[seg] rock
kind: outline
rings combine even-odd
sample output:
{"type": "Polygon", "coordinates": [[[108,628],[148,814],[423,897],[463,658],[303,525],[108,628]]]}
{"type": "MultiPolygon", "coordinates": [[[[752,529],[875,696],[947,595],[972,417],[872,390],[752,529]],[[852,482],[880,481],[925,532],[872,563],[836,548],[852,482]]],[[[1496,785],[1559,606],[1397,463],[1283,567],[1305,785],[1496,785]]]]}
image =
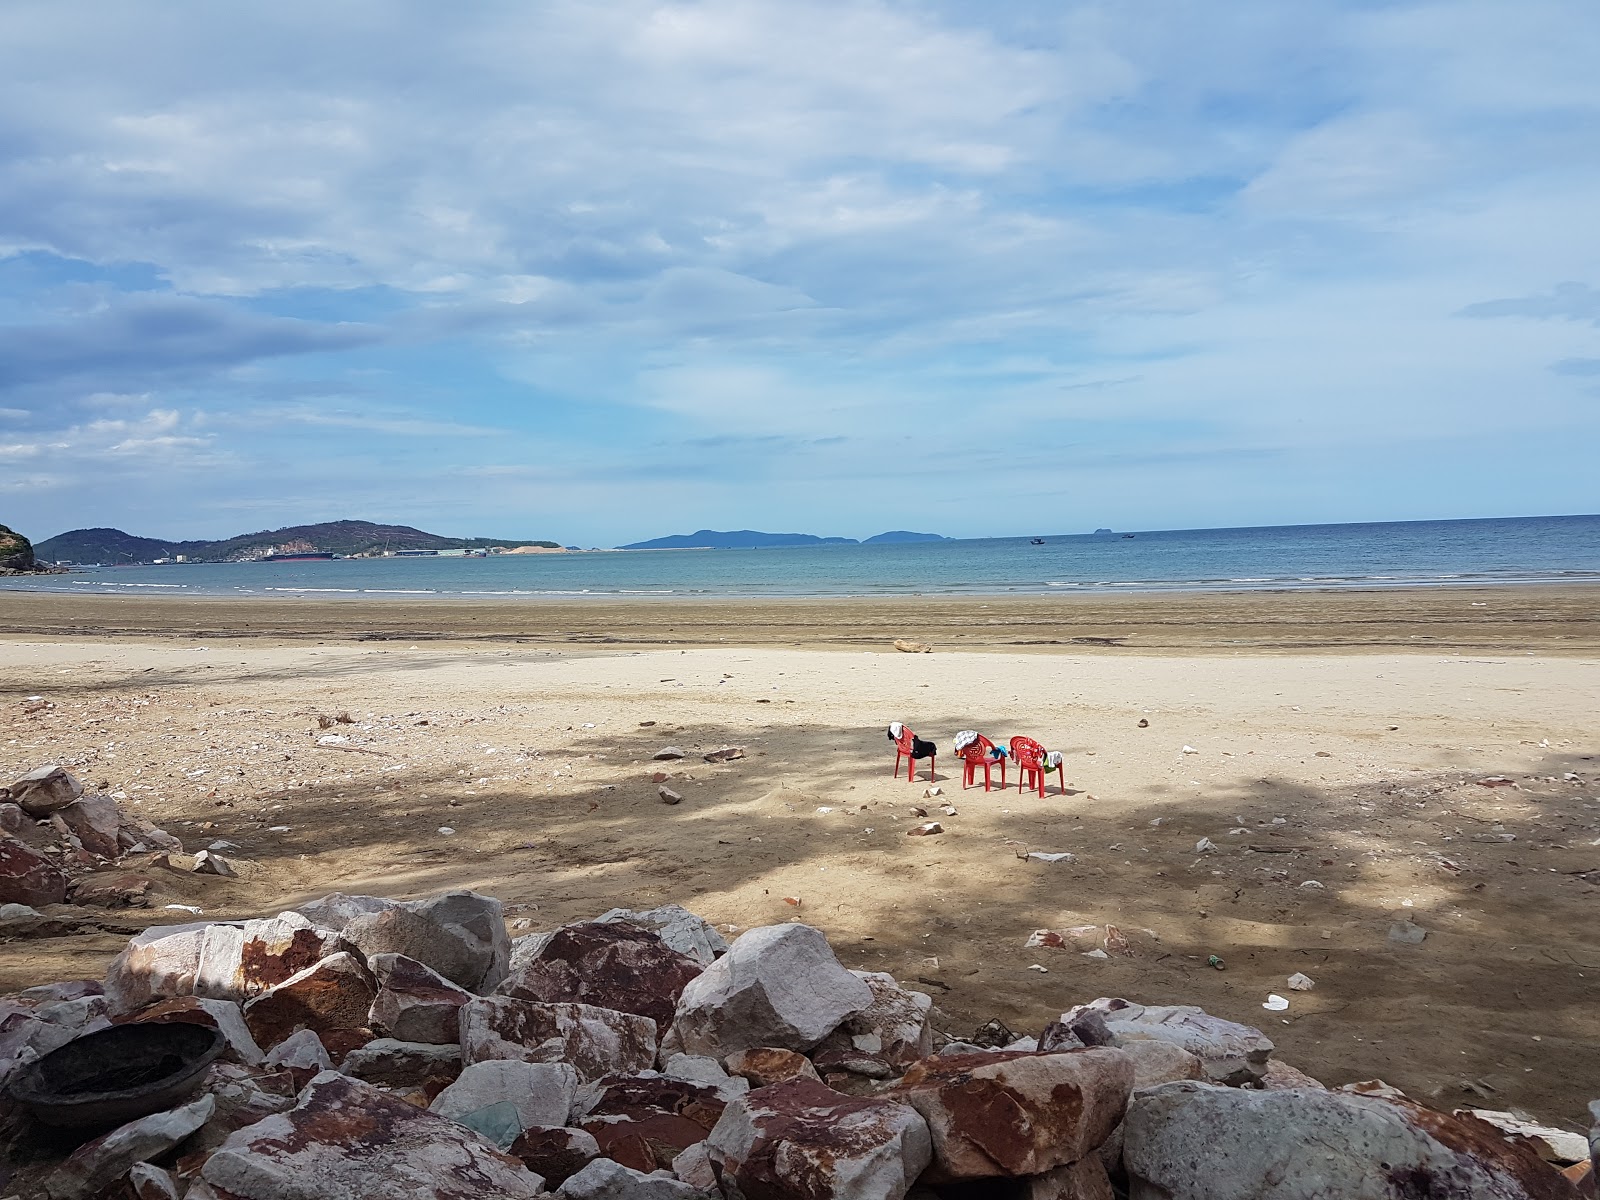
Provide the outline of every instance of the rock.
{"type": "Polygon", "coordinates": [[[939,1179],[952,1180],[1036,1175],[1082,1159],[1103,1143],[1120,1121],[1134,1082],[1134,1064],[1126,1054],[1112,1048],[1090,1048],[1049,1053],[1008,1052],[930,1058],[910,1068],[893,1095],[916,1109],[928,1122],[939,1179]]]}
{"type": "Polygon", "coordinates": [[[183,853],[183,846],[179,839],[163,830],[159,829],[143,817],[123,811],[120,815],[118,835],[118,848],[124,852],[141,852],[157,850],[173,853],[183,853]]]}
{"type": "Polygon", "coordinates": [[[746,1079],[754,1089],[798,1078],[820,1081],[820,1077],[809,1059],[795,1051],[777,1047],[756,1047],[731,1054],[726,1060],[726,1067],[731,1074],[746,1079]]]}
{"type": "Polygon", "coordinates": [[[1174,1043],[1151,1039],[1128,1040],[1121,1048],[1133,1063],[1134,1071],[1133,1088],[1142,1088],[1180,1080],[1196,1080],[1204,1078],[1204,1065],[1198,1057],[1174,1043]]]}
{"type": "Polygon", "coordinates": [[[709,1057],[680,1054],[675,1054],[668,1057],[661,1067],[661,1073],[672,1078],[713,1086],[724,1103],[749,1091],[751,1085],[747,1079],[730,1075],[717,1060],[709,1057]]]}
{"type": "Polygon", "coordinates": [[[121,823],[121,816],[116,803],[111,797],[103,794],[84,793],[74,802],[57,810],[57,814],[87,851],[102,858],[113,859],[119,855],[118,835],[121,823]]]}
{"type": "Polygon", "coordinates": [[[65,902],[68,883],[67,876],[50,860],[20,841],[8,836],[0,839],[0,903],[13,903],[34,907],[65,902]]]}
{"type": "Polygon", "coordinates": [[[109,908],[146,907],[149,902],[148,894],[153,881],[145,876],[124,872],[93,874],[80,877],[72,888],[71,902],[76,905],[109,908]]]}
{"type": "Polygon", "coordinates": [[[302,1029],[287,1037],[265,1054],[264,1061],[267,1066],[281,1066],[319,1073],[331,1069],[332,1063],[330,1055],[316,1032],[309,1029],[302,1029]]]}
{"type": "Polygon", "coordinates": [[[1097,1155],[1091,1155],[1076,1163],[1025,1180],[1017,1200],[1115,1200],[1115,1193],[1105,1165],[1097,1155]]]}
{"type": "Polygon", "coordinates": [[[596,919],[600,923],[624,922],[656,933],[668,947],[694,960],[704,968],[727,951],[728,944],[710,923],[677,905],[671,904],[639,912],[619,908],[610,910],[596,919]]]}
{"type": "Polygon", "coordinates": [[[906,830],[906,836],[929,836],[942,834],[944,830],[942,824],[936,821],[929,821],[914,826],[906,830]]]}
{"type": "Polygon", "coordinates": [[[294,1106],[297,1083],[313,1077],[317,1072],[302,1073],[293,1071],[257,1074],[234,1063],[216,1062],[209,1068],[201,1086],[204,1093],[215,1099],[216,1107],[204,1126],[184,1146],[185,1156],[206,1153],[220,1145],[235,1131],[294,1106]]]}
{"type": "Polygon", "coordinates": [[[902,988],[888,973],[852,971],[872,991],[873,1001],[866,1009],[849,1017],[817,1046],[813,1055],[820,1068],[824,1057],[842,1064],[844,1059],[865,1056],[885,1069],[882,1075],[869,1071],[855,1071],[879,1078],[902,1074],[911,1064],[933,1054],[932,1030],[927,1021],[933,1002],[926,994],[902,988]]]}
{"type": "Polygon", "coordinates": [[[0,801],[0,834],[16,835],[34,824],[23,811],[20,806],[7,801],[0,801]]]}
{"type": "Polygon", "coordinates": [[[589,1003],[651,1018],[661,1030],[671,1025],[682,990],[703,970],[698,962],[669,948],[657,934],[627,923],[588,922],[569,925],[557,930],[534,955],[498,986],[497,993],[520,999],[551,1003],[589,1003]]]}
{"type": "Polygon", "coordinates": [[[420,1086],[430,1078],[439,1077],[454,1078],[461,1068],[459,1046],[409,1042],[388,1038],[377,1038],[346,1054],[340,1066],[342,1072],[367,1082],[389,1087],[403,1088],[420,1086]]]}
{"type": "Polygon", "coordinates": [[[203,1025],[223,1033],[226,1043],[225,1055],[233,1061],[248,1066],[260,1066],[264,1060],[263,1052],[251,1034],[239,1006],[232,1002],[188,996],[165,999],[119,1019],[116,1023],[186,1023],[203,1025]]]}
{"type": "Polygon", "coordinates": [[[475,999],[461,1008],[461,1045],[465,1064],[500,1058],[518,1059],[531,1062],[568,1062],[576,1069],[580,1081],[590,1081],[606,1075],[645,1070],[654,1063],[657,1047],[656,1026],[649,1018],[579,1003],[547,1004],[496,996],[475,999]]]}
{"type": "Polygon", "coordinates": [[[1182,1081],[1139,1092],[1130,1103],[1125,1125],[1124,1159],[1133,1200],[1182,1195],[1189,1200],[1322,1200],[1327,1197],[1471,1197],[1475,1200],[1571,1200],[1574,1194],[1560,1175],[1525,1147],[1508,1143],[1493,1126],[1436,1113],[1412,1102],[1323,1090],[1253,1091],[1182,1081]]]}
{"type": "Polygon", "coordinates": [[[271,1047],[300,1028],[310,1028],[321,1036],[333,1031],[363,1029],[377,990],[370,974],[354,954],[342,951],[324,958],[245,1003],[244,1010],[245,1021],[259,1044],[271,1047]]]}
{"type": "Polygon", "coordinates": [[[509,962],[510,942],[500,901],[468,891],[452,891],[422,901],[406,902],[334,893],[301,907],[300,912],[315,922],[335,930],[368,957],[384,953],[399,953],[418,961],[456,985],[472,991],[489,991],[503,979],[509,962]]]}
{"type": "Polygon", "coordinates": [[[664,785],[658,786],[658,796],[662,803],[669,805],[676,805],[682,802],[683,796],[678,792],[664,785]]]}
{"type": "Polygon", "coordinates": [[[581,1170],[567,1179],[558,1195],[564,1200],[702,1200],[703,1194],[664,1171],[649,1173],[638,1172],[606,1158],[596,1158],[581,1170]]]}
{"type": "Polygon", "coordinates": [[[213,875],[228,878],[237,878],[237,873],[227,860],[207,849],[201,849],[195,856],[193,873],[213,875]]]}
{"type": "Polygon", "coordinates": [[[1299,1069],[1277,1058],[1269,1059],[1260,1084],[1263,1090],[1316,1089],[1324,1088],[1323,1084],[1299,1069]]]}
{"type": "Polygon", "coordinates": [[[178,1145],[202,1126],[215,1108],[215,1100],[208,1095],[171,1111],[153,1114],[128,1123],[79,1147],[45,1178],[43,1187],[50,1200],[93,1200],[124,1178],[133,1164],[160,1156],[178,1145]]]}
{"type": "Polygon", "coordinates": [[[931,653],[933,648],[925,643],[906,639],[896,639],[893,643],[895,650],[905,653],[931,653]]]}
{"type": "Polygon", "coordinates": [[[643,1172],[670,1168],[675,1158],[686,1148],[705,1139],[722,1115],[726,1104],[715,1087],[646,1071],[624,1076],[608,1076],[585,1090],[572,1124],[594,1136],[604,1156],[643,1172]]]}
{"type": "MultiPolygon", "coordinates": [[[[479,993],[491,991],[505,978],[509,963],[510,940],[505,923],[503,905],[499,900],[468,890],[454,890],[428,899],[407,903],[409,909],[460,940],[467,949],[471,970],[459,978],[441,970],[452,982],[479,993]]],[[[427,959],[418,955],[411,955],[426,964],[427,959]]]]}
{"type": "Polygon", "coordinates": [[[129,1169],[127,1180],[128,1188],[132,1195],[132,1200],[180,1200],[183,1194],[171,1173],[161,1168],[145,1162],[139,1162],[129,1169]]]}
{"type": "Polygon", "coordinates": [[[692,1187],[715,1196],[720,1190],[716,1172],[711,1162],[709,1150],[703,1140],[689,1146],[673,1160],[672,1171],[675,1176],[692,1187]]]}
{"type": "Polygon", "coordinates": [[[510,1102],[514,1107],[520,1129],[542,1126],[565,1126],[569,1118],[578,1081],[577,1073],[566,1063],[498,1059],[477,1062],[464,1067],[457,1079],[441,1092],[429,1107],[431,1112],[456,1121],[496,1104],[510,1102]]]}
{"type": "Polygon", "coordinates": [[[1584,1135],[1538,1124],[1509,1112],[1472,1109],[1459,1109],[1453,1114],[1459,1118],[1471,1117],[1493,1126],[1511,1138],[1523,1140],[1543,1160],[1550,1163],[1565,1164],[1588,1160],[1590,1156],[1588,1139],[1584,1135]]]}
{"type": "Polygon", "coordinates": [[[1061,1021],[1070,1028],[1082,1013],[1091,1010],[1099,1013],[1118,1048],[1134,1040],[1151,1039],[1171,1042],[1197,1056],[1204,1063],[1206,1079],[1234,1086],[1260,1081],[1274,1044],[1256,1029],[1215,1017],[1194,1006],[1143,1006],[1121,999],[1101,998],[1063,1013],[1061,1021]]]}
{"type": "Polygon", "coordinates": [[[385,952],[370,955],[367,962],[378,988],[368,1018],[369,1026],[385,1035],[406,1041],[459,1044],[459,1009],[473,996],[423,964],[403,954],[385,952]]]}
{"type": "Polygon", "coordinates": [[[684,987],[672,1031],[684,1052],[722,1058],[737,1051],[759,1047],[780,1047],[800,1051],[811,1049],[846,1018],[867,1009],[875,1000],[870,987],[841,966],[820,930],[798,923],[752,929],[737,939],[727,953],[684,987]]]}
{"type": "Polygon", "coordinates": [[[516,1159],[503,1155],[471,1131],[352,1078],[333,1072],[322,1072],[307,1085],[295,1107],[233,1133],[204,1163],[200,1178],[220,1196],[242,1200],[338,1200],[474,1200],[491,1195],[498,1200],[531,1200],[543,1191],[543,1181],[516,1159]]]}
{"type": "Polygon", "coordinates": [[[846,1098],[817,1082],[800,1079],[757,1089],[731,1103],[704,1143],[728,1193],[770,1200],[812,1200],[825,1197],[855,1200],[901,1200],[932,1159],[928,1125],[912,1107],[891,1098],[846,1098]]]}
{"type": "Polygon", "coordinates": [[[679,746],[666,746],[659,750],[652,756],[655,761],[673,761],[685,758],[685,753],[679,746]]]}
{"type": "Polygon", "coordinates": [[[31,771],[17,779],[9,788],[9,801],[18,805],[30,817],[41,819],[76,802],[83,794],[82,784],[63,768],[57,765],[45,765],[31,771]]]}
{"type": "Polygon", "coordinates": [[[1427,931],[1408,920],[1402,920],[1391,924],[1388,933],[1388,940],[1400,944],[1415,945],[1420,944],[1426,939],[1427,931]]]}
{"type": "Polygon", "coordinates": [[[509,1153],[524,1163],[530,1170],[544,1178],[547,1186],[560,1187],[569,1178],[600,1156],[599,1146],[591,1135],[581,1130],[556,1126],[542,1125],[525,1128],[510,1147],[509,1153]]]}
{"type": "Polygon", "coordinates": [[[702,758],[708,763],[722,763],[745,758],[745,751],[743,747],[733,746],[726,746],[706,753],[702,758]]]}

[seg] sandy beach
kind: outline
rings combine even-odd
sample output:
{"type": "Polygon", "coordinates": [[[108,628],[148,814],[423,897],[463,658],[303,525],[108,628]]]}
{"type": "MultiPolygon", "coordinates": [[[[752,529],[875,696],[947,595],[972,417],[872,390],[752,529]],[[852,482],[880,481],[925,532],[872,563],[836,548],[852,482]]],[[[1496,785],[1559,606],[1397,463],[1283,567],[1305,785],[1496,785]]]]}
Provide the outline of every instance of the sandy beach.
{"type": "Polygon", "coordinates": [[[889,970],[935,995],[940,1029],[959,1034],[992,1017],[1030,1034],[1070,1004],[1109,994],[1154,1003],[1187,1002],[1262,1028],[1288,1061],[1332,1084],[1379,1076],[1436,1106],[1516,1107],[1577,1129],[1600,1066],[1600,937],[1592,920],[1600,876],[1600,592],[1573,588],[1040,599],[546,604],[253,602],[0,594],[0,703],[10,772],[57,760],[198,848],[217,838],[236,843],[237,881],[157,869],[150,909],[96,913],[100,932],[0,946],[0,990],[101,971],[132,929],[193,918],[165,904],[199,905],[209,918],[255,916],[333,889],[410,897],[454,885],[502,896],[525,931],[626,906],[679,902],[732,930],[798,918],[824,929],[849,966],[889,970]],[[1001,739],[1023,732],[1067,754],[1066,794],[963,791],[948,741],[965,726],[1001,739]],[[890,773],[893,754],[882,727],[898,718],[941,745],[936,797],[890,773]],[[1116,925],[1132,950],[1103,959],[1024,945],[1033,930],[1116,925]],[[685,799],[663,806],[651,775],[660,769],[685,799]],[[919,805],[945,832],[908,838],[919,805]],[[1421,945],[1390,940],[1400,920],[1427,932],[1421,945]],[[895,636],[927,640],[934,654],[895,653],[895,636]],[[730,744],[747,756],[720,766],[700,756],[730,744]],[[1029,861],[1028,850],[1071,853],[1073,862],[1029,861]],[[1262,1010],[1270,992],[1291,997],[1287,1013],[1262,1010]],[[1313,992],[1285,990],[1296,971],[1315,979],[1313,992]],[[687,753],[677,764],[651,760],[668,744],[687,753]]]}

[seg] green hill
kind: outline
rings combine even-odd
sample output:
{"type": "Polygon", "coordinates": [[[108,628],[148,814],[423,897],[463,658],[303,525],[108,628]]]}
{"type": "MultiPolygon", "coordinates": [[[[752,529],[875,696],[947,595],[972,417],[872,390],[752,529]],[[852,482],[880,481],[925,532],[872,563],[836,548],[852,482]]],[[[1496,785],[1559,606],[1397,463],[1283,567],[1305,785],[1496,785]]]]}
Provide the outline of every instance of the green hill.
{"type": "Polygon", "coordinates": [[[240,561],[278,552],[373,555],[402,550],[535,546],[555,548],[559,543],[543,540],[472,538],[451,538],[404,526],[345,520],[248,533],[217,541],[169,541],[139,537],[117,529],[103,528],[73,530],[40,542],[34,551],[44,561],[86,564],[146,563],[181,555],[192,561],[240,561]]]}
{"type": "Polygon", "coordinates": [[[35,568],[35,550],[27,538],[0,524],[0,573],[22,572],[31,571],[35,568]]]}

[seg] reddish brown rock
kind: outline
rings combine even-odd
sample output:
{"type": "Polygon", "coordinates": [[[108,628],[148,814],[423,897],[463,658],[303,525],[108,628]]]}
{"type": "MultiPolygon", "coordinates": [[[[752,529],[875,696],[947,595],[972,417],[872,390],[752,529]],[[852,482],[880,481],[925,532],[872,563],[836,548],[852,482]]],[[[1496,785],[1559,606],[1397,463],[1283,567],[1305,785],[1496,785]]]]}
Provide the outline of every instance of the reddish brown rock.
{"type": "Polygon", "coordinates": [[[799,1079],[755,1090],[733,1101],[704,1143],[726,1189],[730,1181],[739,1194],[771,1200],[820,1200],[837,1197],[901,1200],[931,1160],[928,1126],[915,1110],[891,1098],[846,1098],[817,1082],[799,1079]]]}
{"type": "Polygon", "coordinates": [[[118,836],[121,825],[121,816],[116,803],[109,795],[86,793],[75,802],[58,810],[56,814],[87,851],[102,858],[113,859],[119,856],[118,836]]]}
{"type": "Polygon", "coordinates": [[[747,1079],[753,1088],[760,1088],[798,1078],[820,1081],[820,1077],[810,1060],[798,1052],[776,1047],[758,1047],[732,1054],[726,1060],[725,1064],[729,1073],[747,1079]]]}
{"type": "Polygon", "coordinates": [[[148,892],[153,882],[147,877],[135,874],[114,872],[84,876],[78,879],[72,890],[72,904],[106,908],[145,907],[149,904],[148,892]]]}
{"type": "Polygon", "coordinates": [[[83,786],[68,772],[58,765],[46,765],[29,772],[13,783],[9,789],[9,800],[19,805],[26,814],[40,820],[77,801],[83,794],[83,786]]]}
{"type": "Polygon", "coordinates": [[[524,1130],[510,1147],[509,1154],[522,1161],[530,1170],[544,1178],[547,1186],[554,1190],[600,1155],[600,1148],[595,1138],[582,1130],[555,1126],[536,1126],[524,1130]]]}
{"type": "MultiPolygon", "coordinates": [[[[1301,1070],[1282,1060],[1274,1058],[1268,1061],[1260,1085],[1262,1089],[1270,1091],[1303,1088],[1322,1089],[1325,1085],[1301,1070]]],[[[1188,1078],[1201,1078],[1195,1075],[1188,1078]]]]}
{"type": "Polygon", "coordinates": [[[356,955],[342,952],[329,956],[253,998],[244,1007],[245,1020],[259,1045],[271,1048],[298,1029],[305,1028],[318,1032],[325,1044],[333,1031],[363,1030],[376,990],[371,976],[356,955]]]}
{"type": "Polygon", "coordinates": [[[657,1045],[655,1024],[650,1018],[585,1004],[545,1004],[498,996],[474,998],[461,1008],[461,1043],[464,1065],[502,1057],[534,1062],[569,1062],[583,1082],[591,1081],[612,1074],[647,1070],[655,1060],[657,1045]]]}
{"type": "Polygon", "coordinates": [[[369,956],[368,963],[378,988],[370,1014],[369,1025],[384,1034],[403,1041],[451,1044],[459,1043],[459,1008],[473,998],[471,993],[453,984],[420,962],[398,953],[379,953],[369,956]]]}
{"type": "Polygon", "coordinates": [[[292,1197],[315,1197],[338,1200],[373,1197],[394,1200],[532,1200],[543,1192],[543,1181],[520,1161],[499,1152],[476,1133],[361,1082],[333,1072],[324,1072],[310,1082],[291,1111],[267,1117],[230,1135],[205,1163],[200,1178],[213,1195],[231,1200],[275,1200],[292,1197]]]}
{"type": "Polygon", "coordinates": [[[587,922],[566,926],[556,931],[531,958],[523,962],[498,986],[497,993],[520,999],[549,1003],[577,1002],[598,1005],[651,1018],[661,1030],[671,1025],[682,989],[703,970],[696,961],[669,948],[657,934],[627,923],[587,922]]]}
{"type": "Polygon", "coordinates": [[[687,1147],[704,1140],[721,1116],[726,1106],[714,1086],[661,1075],[652,1071],[601,1079],[589,1090],[592,1100],[574,1124],[592,1135],[605,1156],[644,1173],[671,1168],[673,1160],[687,1147]]]}
{"type": "Polygon", "coordinates": [[[0,904],[13,903],[34,907],[65,902],[68,883],[67,876],[45,856],[14,838],[0,838],[0,904]]]}
{"type": "Polygon", "coordinates": [[[1038,1175],[1086,1157],[1105,1141],[1120,1120],[1133,1086],[1134,1067],[1127,1055],[1107,1047],[1048,1053],[1004,1052],[939,1056],[914,1065],[893,1094],[915,1108],[927,1121],[933,1142],[936,1171],[941,1178],[950,1180],[1038,1175]]]}

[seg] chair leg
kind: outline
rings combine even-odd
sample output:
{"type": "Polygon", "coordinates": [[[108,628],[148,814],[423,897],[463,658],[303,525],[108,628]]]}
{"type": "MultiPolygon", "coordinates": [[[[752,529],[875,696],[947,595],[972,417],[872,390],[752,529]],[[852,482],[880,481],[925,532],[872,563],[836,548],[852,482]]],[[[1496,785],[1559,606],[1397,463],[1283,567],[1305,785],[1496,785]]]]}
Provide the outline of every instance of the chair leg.
{"type": "Polygon", "coordinates": [[[929,765],[930,763],[929,781],[931,785],[936,779],[936,756],[930,756],[929,765]]]}

